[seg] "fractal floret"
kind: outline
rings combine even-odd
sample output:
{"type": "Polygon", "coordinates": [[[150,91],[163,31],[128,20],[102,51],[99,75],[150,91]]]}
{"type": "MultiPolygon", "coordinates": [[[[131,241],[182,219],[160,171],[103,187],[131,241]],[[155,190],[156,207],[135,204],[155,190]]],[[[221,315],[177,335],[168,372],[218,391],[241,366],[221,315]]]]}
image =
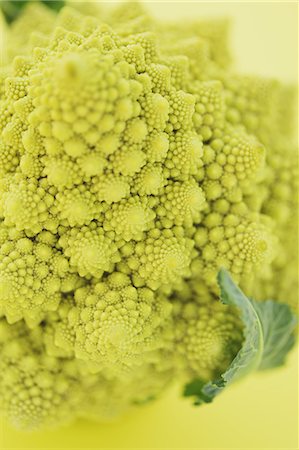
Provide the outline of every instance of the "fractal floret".
{"type": "Polygon", "coordinates": [[[37,2],[25,6],[16,20],[5,28],[6,46],[0,72],[0,410],[17,427],[27,429],[56,426],[81,416],[103,421],[157,397],[175,380],[185,387],[184,396],[193,396],[197,404],[209,402],[228,384],[251,368],[264,369],[282,364],[294,341],[297,272],[296,261],[296,209],[297,169],[292,88],[271,80],[237,75],[231,68],[231,58],[226,42],[229,27],[225,20],[171,24],[154,21],[136,2],[105,11],[92,4],[65,6],[58,13],[37,2]]]}

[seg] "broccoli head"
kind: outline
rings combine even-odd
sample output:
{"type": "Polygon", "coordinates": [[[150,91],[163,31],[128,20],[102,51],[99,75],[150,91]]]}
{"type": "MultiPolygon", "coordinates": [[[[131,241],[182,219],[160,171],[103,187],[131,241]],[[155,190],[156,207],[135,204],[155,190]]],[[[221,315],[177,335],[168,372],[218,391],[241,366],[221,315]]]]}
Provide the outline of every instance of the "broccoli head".
{"type": "Polygon", "coordinates": [[[235,74],[226,42],[228,27],[226,20],[168,24],[156,22],[136,3],[100,11],[96,4],[67,6],[58,13],[36,2],[24,6],[17,17],[6,29],[7,46],[0,73],[0,410],[18,427],[29,429],[59,425],[80,416],[102,420],[158,397],[173,380],[181,380],[187,396],[195,396],[198,404],[212,400],[226,385],[253,368],[269,368],[283,363],[288,350],[292,347],[296,305],[296,203],[297,175],[296,146],[293,127],[292,89],[275,81],[235,74]]]}

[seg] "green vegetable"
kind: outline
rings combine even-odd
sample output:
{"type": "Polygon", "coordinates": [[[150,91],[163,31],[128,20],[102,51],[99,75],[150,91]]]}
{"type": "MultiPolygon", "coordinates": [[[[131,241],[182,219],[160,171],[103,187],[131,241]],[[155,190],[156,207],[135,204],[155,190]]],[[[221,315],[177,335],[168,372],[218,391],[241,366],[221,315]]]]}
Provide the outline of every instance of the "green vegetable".
{"type": "Polygon", "coordinates": [[[230,276],[225,270],[221,270],[218,275],[218,281],[221,293],[221,301],[225,304],[239,308],[244,325],[244,341],[240,350],[227,369],[217,380],[207,383],[199,379],[197,379],[186,385],[184,393],[185,397],[196,396],[195,404],[198,405],[211,402],[223,389],[233,382],[243,377],[254,370],[263,370],[279,366],[284,363],[287,354],[294,344],[294,330],[296,323],[296,318],[291,312],[287,305],[278,303],[271,300],[259,303],[246,297],[243,293],[234,283],[230,276]]]}
{"type": "Polygon", "coordinates": [[[228,25],[226,20],[169,24],[156,22],[135,2],[106,11],[98,2],[74,2],[57,13],[40,2],[30,2],[3,32],[5,48],[0,68],[0,410],[16,427],[28,429],[57,426],[80,417],[105,420],[160,396],[171,382],[178,379],[198,401],[208,401],[227,384],[250,369],[273,367],[283,362],[294,341],[293,322],[297,297],[296,242],[297,228],[297,153],[292,125],[292,89],[271,80],[235,75],[231,67],[227,41],[228,25]],[[221,304],[217,274],[223,266],[241,288],[234,287],[226,272],[220,272],[221,304]],[[258,303],[246,299],[256,298],[258,303]]]}

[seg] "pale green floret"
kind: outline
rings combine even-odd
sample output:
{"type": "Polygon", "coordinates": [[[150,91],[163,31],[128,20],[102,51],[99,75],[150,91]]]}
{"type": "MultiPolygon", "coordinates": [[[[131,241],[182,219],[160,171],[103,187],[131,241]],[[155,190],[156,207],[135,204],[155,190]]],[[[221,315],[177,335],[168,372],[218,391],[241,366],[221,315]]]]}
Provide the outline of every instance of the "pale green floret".
{"type": "Polygon", "coordinates": [[[91,153],[83,156],[78,159],[78,164],[82,172],[83,176],[83,178],[88,179],[94,176],[101,175],[104,171],[104,167],[105,169],[106,162],[102,155],[95,153],[91,153]]]}
{"type": "Polygon", "coordinates": [[[24,318],[28,325],[32,327],[37,325],[44,318],[45,312],[57,309],[61,298],[61,283],[69,268],[67,259],[57,250],[51,246],[44,243],[38,243],[38,239],[34,242],[24,236],[21,232],[18,236],[12,237],[3,244],[0,249],[0,265],[1,269],[0,282],[0,312],[6,316],[9,323],[13,323],[24,318]]]}
{"type": "MultiPolygon", "coordinates": [[[[160,347],[161,343],[159,338],[163,322],[170,316],[171,306],[163,297],[154,298],[154,292],[145,288],[136,289],[131,283],[129,277],[120,276],[115,286],[115,273],[107,278],[107,282],[97,283],[89,287],[78,289],[75,294],[75,301],[78,306],[69,311],[67,318],[69,328],[74,328],[74,350],[77,358],[96,363],[100,371],[102,366],[109,367],[112,372],[122,372],[135,365],[139,365],[146,354],[160,347]]],[[[58,344],[63,343],[59,338],[58,344]]]]}
{"type": "Polygon", "coordinates": [[[192,175],[196,175],[199,169],[202,165],[203,148],[201,140],[198,135],[193,132],[178,132],[170,137],[169,148],[165,162],[165,165],[169,171],[171,178],[183,180],[188,179],[192,175]]]}
{"type": "Polygon", "coordinates": [[[231,71],[226,20],[171,23],[156,22],[135,1],[108,11],[98,3],[74,2],[56,14],[40,3],[31,1],[4,31],[7,48],[0,66],[0,412],[20,429],[48,428],[82,417],[105,421],[160,395],[172,381],[180,379],[186,386],[185,396],[195,396],[197,404],[211,401],[226,385],[250,369],[280,366],[294,342],[294,318],[287,304],[295,311],[298,274],[296,249],[298,170],[296,147],[292,129],[295,115],[291,105],[295,91],[270,80],[236,75],[231,71]]]}
{"type": "Polygon", "coordinates": [[[0,380],[1,392],[0,396],[1,402],[1,410],[5,410],[10,420],[15,427],[25,429],[34,430],[42,426],[51,426],[61,423],[69,422],[72,411],[77,410],[83,399],[83,393],[80,387],[80,374],[75,361],[60,359],[44,354],[43,337],[41,330],[36,329],[28,333],[23,325],[8,325],[2,320],[0,324],[1,371],[0,380]],[[10,341],[4,345],[6,340],[10,341]]]}
{"type": "Polygon", "coordinates": [[[148,136],[148,138],[146,142],[146,151],[149,162],[160,162],[164,160],[167,154],[167,153],[169,146],[169,138],[167,134],[165,133],[156,133],[154,132],[148,136]]]}
{"type": "Polygon", "coordinates": [[[56,202],[57,214],[60,220],[64,221],[70,226],[81,226],[89,223],[99,215],[100,209],[95,197],[95,196],[82,185],[71,190],[64,190],[63,192],[59,192],[56,196],[56,202]]]}
{"type": "Polygon", "coordinates": [[[190,181],[180,182],[169,182],[167,186],[163,190],[160,199],[160,204],[157,210],[160,217],[175,225],[181,225],[185,224],[189,226],[193,223],[199,222],[200,218],[200,212],[203,208],[205,204],[205,197],[202,190],[192,178],[190,181]]]}
{"type": "Polygon", "coordinates": [[[4,209],[5,223],[9,226],[14,226],[19,230],[27,230],[36,233],[47,227],[47,223],[50,217],[50,209],[54,202],[54,197],[51,193],[50,188],[48,187],[45,178],[39,181],[34,178],[28,179],[15,175],[15,182],[11,183],[8,191],[4,197],[4,209]]]}
{"type": "Polygon", "coordinates": [[[70,258],[70,265],[76,269],[81,277],[89,276],[100,277],[104,271],[113,271],[113,264],[119,261],[119,256],[115,244],[107,237],[106,237],[101,229],[97,229],[94,222],[88,227],[84,227],[80,229],[75,228],[67,232],[60,238],[59,243],[63,249],[66,256],[70,258]]]}
{"type": "Polygon", "coordinates": [[[131,144],[137,144],[142,142],[145,138],[147,134],[147,128],[146,124],[143,120],[139,119],[135,119],[133,120],[128,122],[127,126],[125,130],[124,137],[125,141],[126,141],[131,144]]]}
{"type": "Polygon", "coordinates": [[[2,143],[0,145],[0,172],[1,176],[3,176],[8,173],[13,173],[16,169],[20,162],[19,160],[19,156],[17,150],[10,146],[2,143]]]}
{"type": "Polygon", "coordinates": [[[117,239],[124,239],[125,241],[136,240],[142,240],[142,233],[152,226],[155,215],[151,208],[151,199],[147,200],[145,197],[144,199],[137,197],[132,197],[127,200],[121,200],[120,202],[112,204],[110,209],[105,213],[105,217],[103,225],[105,232],[114,231],[117,239]]]}
{"type": "Polygon", "coordinates": [[[112,133],[111,134],[107,133],[98,141],[96,148],[106,157],[115,152],[118,148],[120,144],[119,137],[116,135],[112,133]]]}
{"type": "Polygon", "coordinates": [[[116,174],[120,176],[132,176],[139,172],[146,163],[146,157],[145,153],[141,150],[141,146],[136,144],[134,145],[130,145],[125,144],[122,149],[114,153],[110,158],[110,167],[112,171],[116,174]]]}
{"type": "Polygon", "coordinates": [[[140,195],[157,195],[162,187],[164,186],[165,182],[165,178],[163,174],[163,170],[160,165],[146,164],[137,175],[134,180],[134,185],[131,189],[131,193],[136,193],[140,195]]]}
{"type": "Polygon", "coordinates": [[[83,155],[87,151],[87,147],[83,140],[79,137],[75,137],[75,138],[69,140],[64,143],[64,149],[67,154],[72,157],[78,157],[83,155]]]}
{"type": "Polygon", "coordinates": [[[170,230],[163,230],[162,234],[159,230],[154,230],[150,232],[143,242],[137,243],[134,254],[128,261],[128,265],[133,268],[137,267],[137,272],[140,278],[147,285],[153,289],[157,289],[161,285],[168,285],[176,283],[181,277],[189,275],[189,269],[191,257],[191,253],[193,246],[193,242],[179,235],[177,236],[170,230]]]}
{"type": "Polygon", "coordinates": [[[145,117],[148,124],[149,130],[155,129],[161,131],[165,129],[168,120],[169,114],[169,104],[166,98],[161,95],[157,93],[146,94],[145,98],[140,100],[140,104],[142,108],[144,117],[145,117]]]}
{"type": "Polygon", "coordinates": [[[190,91],[195,97],[195,111],[193,117],[193,122],[196,130],[201,136],[203,141],[208,141],[212,137],[214,132],[219,129],[222,129],[224,125],[224,101],[222,89],[222,84],[216,80],[214,81],[208,81],[202,82],[196,81],[189,84],[188,87],[190,91]]]}
{"type": "Polygon", "coordinates": [[[103,201],[109,204],[116,202],[119,202],[123,198],[128,197],[130,190],[129,179],[125,177],[121,177],[112,174],[108,172],[105,176],[95,180],[94,187],[97,196],[100,201],[103,201]]]}

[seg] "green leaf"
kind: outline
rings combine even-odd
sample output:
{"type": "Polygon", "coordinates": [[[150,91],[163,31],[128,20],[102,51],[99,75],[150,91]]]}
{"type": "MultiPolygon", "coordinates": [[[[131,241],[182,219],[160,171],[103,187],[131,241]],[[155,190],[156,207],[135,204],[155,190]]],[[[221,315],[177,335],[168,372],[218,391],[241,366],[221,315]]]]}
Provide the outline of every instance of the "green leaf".
{"type": "Polygon", "coordinates": [[[272,300],[268,300],[264,302],[254,302],[256,310],[263,328],[264,348],[262,360],[258,370],[263,370],[277,367],[284,364],[287,355],[289,351],[293,346],[295,342],[295,336],[294,331],[297,321],[295,317],[288,306],[284,304],[280,304],[272,300]]]}
{"type": "Polygon", "coordinates": [[[58,11],[64,6],[65,2],[66,1],[58,0],[42,0],[42,3],[46,5],[49,8],[55,11],[58,11]]]}
{"type": "Polygon", "coordinates": [[[246,297],[240,289],[233,281],[227,271],[221,269],[218,275],[218,282],[220,289],[220,299],[225,304],[239,308],[244,326],[244,340],[241,348],[236,356],[226,371],[221,375],[219,379],[206,383],[199,379],[194,380],[185,386],[184,396],[188,397],[190,396],[195,397],[195,404],[198,405],[211,402],[227,386],[251,372],[258,369],[259,370],[276,367],[284,363],[286,355],[293,345],[295,340],[294,335],[294,329],[296,320],[290,309],[287,305],[270,300],[263,302],[256,302],[246,297]]]}
{"type": "Polygon", "coordinates": [[[15,0],[13,1],[2,1],[1,4],[1,9],[7,22],[10,23],[18,17],[22,10],[28,2],[28,1],[24,0],[24,1],[15,0]]]}
{"type": "Polygon", "coordinates": [[[195,405],[199,405],[203,403],[210,403],[213,399],[209,394],[205,392],[205,390],[206,382],[203,381],[199,379],[195,379],[186,385],[184,391],[184,396],[187,397],[195,397],[194,403],[195,405]]]}
{"type": "MultiPolygon", "coordinates": [[[[5,17],[7,22],[10,23],[17,19],[26,5],[33,2],[38,3],[38,1],[32,0],[9,0],[11,1],[1,0],[1,9],[5,17]]],[[[42,3],[51,9],[55,11],[59,11],[64,5],[66,1],[54,0],[41,0],[40,3],[42,3]]]]}

